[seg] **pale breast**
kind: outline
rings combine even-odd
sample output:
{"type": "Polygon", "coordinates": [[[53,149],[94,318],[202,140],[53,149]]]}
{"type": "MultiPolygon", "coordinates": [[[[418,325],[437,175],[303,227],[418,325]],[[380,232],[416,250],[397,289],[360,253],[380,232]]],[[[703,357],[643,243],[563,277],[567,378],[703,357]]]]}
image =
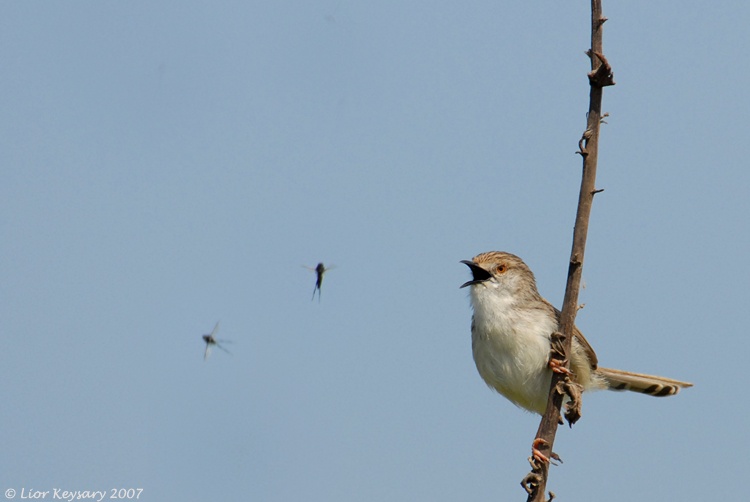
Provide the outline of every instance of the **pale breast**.
{"type": "Polygon", "coordinates": [[[557,328],[556,323],[546,312],[536,309],[518,311],[493,301],[494,305],[489,305],[479,297],[480,302],[474,303],[474,312],[472,335],[473,356],[479,373],[488,385],[519,406],[534,412],[543,413],[545,408],[551,379],[551,372],[547,365],[550,349],[550,334],[557,328]]]}

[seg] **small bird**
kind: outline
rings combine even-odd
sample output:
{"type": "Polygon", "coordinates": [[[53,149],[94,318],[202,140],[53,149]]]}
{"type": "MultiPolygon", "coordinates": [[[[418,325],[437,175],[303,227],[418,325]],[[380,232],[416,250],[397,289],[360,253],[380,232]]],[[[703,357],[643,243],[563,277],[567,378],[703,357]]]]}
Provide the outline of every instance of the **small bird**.
{"type": "Polygon", "coordinates": [[[335,267],[326,268],[322,262],[319,262],[315,268],[305,267],[310,270],[316,272],[317,276],[316,283],[311,300],[314,300],[315,294],[317,290],[320,301],[321,290],[323,279],[324,274],[328,271],[335,267]]]}
{"type": "Polygon", "coordinates": [[[204,334],[202,337],[206,344],[206,347],[204,357],[204,362],[210,354],[210,348],[212,345],[217,347],[231,355],[231,352],[224,348],[219,342],[226,343],[232,343],[228,340],[219,340],[215,339],[214,335],[218,332],[219,322],[217,322],[211,334],[204,334]]]}
{"type": "MultiPolygon", "coordinates": [[[[553,371],[550,366],[551,334],[557,330],[561,313],[539,294],[533,273],[520,258],[510,253],[493,251],[463,261],[471,270],[474,278],[460,287],[470,287],[470,300],[474,311],[471,326],[473,357],[479,373],[487,385],[521,408],[540,414],[545,413],[553,371]]],[[[627,390],[660,397],[673,395],[692,384],[666,378],[599,367],[596,354],[579,330],[574,327],[570,363],[571,379],[585,390],[605,389],[618,391],[627,390]]]]}

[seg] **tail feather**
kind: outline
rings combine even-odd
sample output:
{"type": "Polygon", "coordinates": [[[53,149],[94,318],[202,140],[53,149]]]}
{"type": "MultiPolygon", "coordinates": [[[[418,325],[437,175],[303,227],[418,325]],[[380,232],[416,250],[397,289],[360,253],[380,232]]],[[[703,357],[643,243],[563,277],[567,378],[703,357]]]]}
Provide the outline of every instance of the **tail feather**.
{"type": "Polygon", "coordinates": [[[693,387],[693,384],[656,376],[647,375],[600,367],[595,370],[606,381],[609,390],[620,391],[626,390],[650,395],[658,397],[663,397],[677,394],[681,388],[693,387]]]}

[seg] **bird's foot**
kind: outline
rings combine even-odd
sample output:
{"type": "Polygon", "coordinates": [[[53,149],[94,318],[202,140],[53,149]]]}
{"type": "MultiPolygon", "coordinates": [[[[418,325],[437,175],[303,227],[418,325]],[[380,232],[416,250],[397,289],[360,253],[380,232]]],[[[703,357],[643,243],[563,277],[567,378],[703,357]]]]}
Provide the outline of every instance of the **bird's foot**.
{"type": "Polygon", "coordinates": [[[571,370],[565,367],[565,361],[561,361],[553,357],[549,359],[548,365],[553,372],[560,374],[565,374],[566,376],[570,376],[573,374],[571,370]]]}
{"type": "Polygon", "coordinates": [[[547,441],[541,438],[536,438],[532,443],[532,458],[529,460],[541,463],[549,464],[558,465],[555,461],[562,463],[562,461],[559,455],[551,451],[550,450],[549,457],[543,454],[538,448],[539,445],[550,445],[547,441]]]}

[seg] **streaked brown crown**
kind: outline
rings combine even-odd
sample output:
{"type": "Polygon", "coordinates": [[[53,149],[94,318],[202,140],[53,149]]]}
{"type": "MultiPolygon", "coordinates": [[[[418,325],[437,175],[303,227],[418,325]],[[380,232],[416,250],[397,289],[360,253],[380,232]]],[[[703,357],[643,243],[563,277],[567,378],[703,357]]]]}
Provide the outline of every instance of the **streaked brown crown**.
{"type": "Polygon", "coordinates": [[[509,266],[513,266],[515,268],[523,268],[528,270],[528,266],[524,263],[522,259],[515,255],[510,253],[498,251],[491,251],[489,252],[481,253],[471,260],[478,264],[489,263],[497,263],[495,264],[503,263],[509,266]]]}

